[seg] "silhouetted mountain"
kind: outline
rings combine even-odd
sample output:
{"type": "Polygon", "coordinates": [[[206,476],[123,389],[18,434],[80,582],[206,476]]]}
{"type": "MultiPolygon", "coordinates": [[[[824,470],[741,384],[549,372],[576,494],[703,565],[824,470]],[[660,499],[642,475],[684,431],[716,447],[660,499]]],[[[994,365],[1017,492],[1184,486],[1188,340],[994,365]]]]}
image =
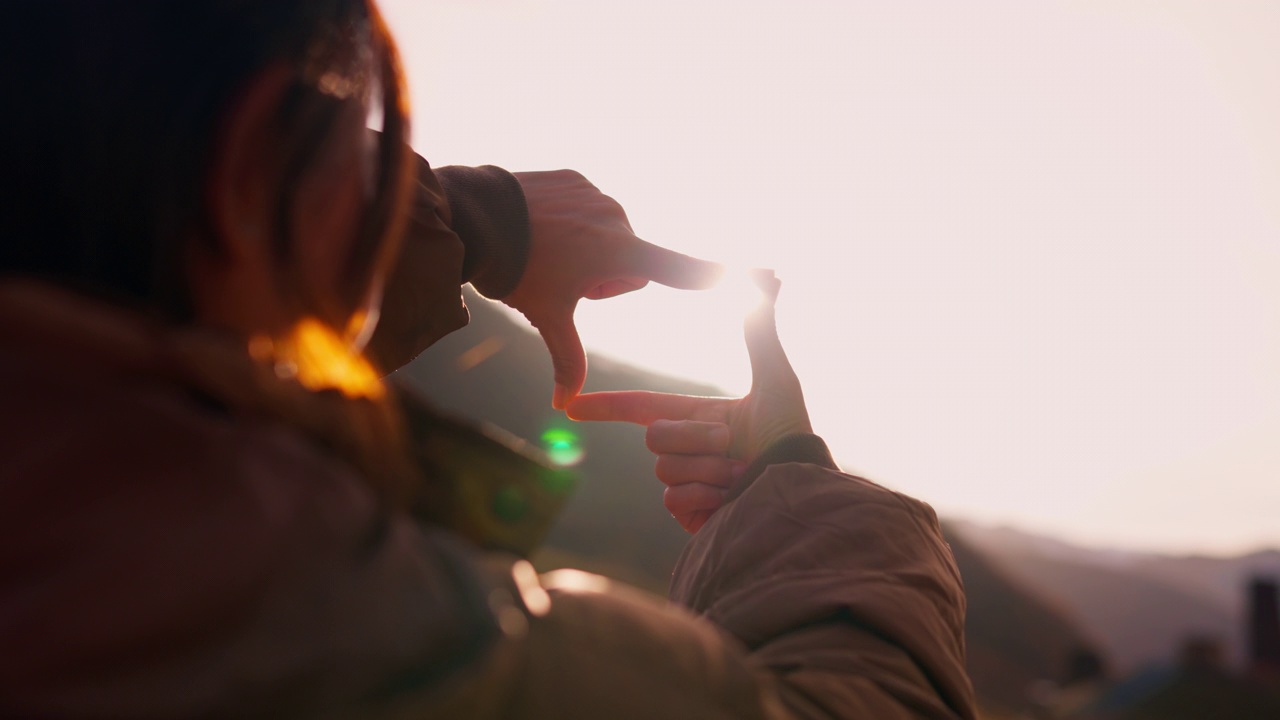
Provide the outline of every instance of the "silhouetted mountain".
{"type": "Polygon", "coordinates": [[[1143,573],[1193,594],[1203,596],[1214,601],[1218,606],[1243,611],[1241,592],[1250,577],[1259,575],[1280,576],[1280,550],[1263,550],[1233,557],[1140,555],[1136,564],[1143,573]]]}
{"type": "Polygon", "coordinates": [[[949,522],[943,527],[964,581],[969,602],[966,618],[967,662],[970,675],[987,708],[1012,714],[1026,707],[1029,694],[1038,681],[1064,683],[1071,678],[1073,662],[1090,655],[1101,658],[1097,643],[1086,637],[1051,600],[1034,595],[1009,578],[1007,573],[957,536],[949,522]]]}
{"type": "MultiPolygon", "coordinates": [[[[452,412],[494,424],[539,446],[547,429],[566,428],[579,438],[585,454],[576,469],[582,480],[537,560],[547,567],[568,564],[615,577],[665,595],[670,572],[688,537],[662,506],[662,486],[653,475],[654,458],[644,445],[644,429],[625,423],[572,423],[550,405],[553,377],[549,356],[540,338],[493,303],[468,292],[467,301],[473,319],[468,327],[445,338],[404,369],[438,405],[452,412]]],[[[592,356],[587,390],[639,389],[702,395],[720,394],[713,388],[648,373],[592,356]]]]}
{"type": "MultiPolygon", "coordinates": [[[[493,304],[468,293],[472,316],[471,326],[442,340],[405,370],[440,406],[461,415],[487,421],[538,445],[546,429],[567,428],[579,437],[586,454],[578,467],[582,483],[535,561],[543,569],[572,566],[604,574],[664,594],[672,568],[688,537],[661,505],[662,487],[653,475],[653,457],[644,446],[644,429],[626,424],[571,423],[549,406],[553,372],[542,340],[493,304]]],[[[1030,684],[1038,680],[1062,680],[1072,657],[1097,647],[1050,602],[1028,593],[954,534],[948,533],[968,591],[968,647],[971,672],[980,696],[989,707],[1011,710],[1022,707],[1030,684]]],[[[640,389],[703,395],[719,394],[716,389],[661,376],[592,356],[587,390],[640,389]]]]}
{"type": "Polygon", "coordinates": [[[1244,589],[1249,578],[1257,574],[1280,576],[1280,551],[1264,551],[1236,557],[1180,556],[1089,549],[1008,528],[992,528],[957,521],[952,529],[1024,584],[1046,596],[1053,597],[1094,636],[1098,638],[1121,670],[1132,670],[1148,663],[1171,663],[1187,636],[1219,638],[1230,656],[1237,661],[1243,657],[1244,589]]]}

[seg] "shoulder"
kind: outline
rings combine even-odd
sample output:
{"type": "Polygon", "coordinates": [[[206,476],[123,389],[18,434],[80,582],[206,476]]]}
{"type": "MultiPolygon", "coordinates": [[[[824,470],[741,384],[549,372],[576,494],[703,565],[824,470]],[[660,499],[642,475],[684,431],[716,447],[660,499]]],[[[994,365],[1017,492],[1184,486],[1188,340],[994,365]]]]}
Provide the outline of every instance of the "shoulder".
{"type": "Polygon", "coordinates": [[[44,568],[67,583],[87,582],[80,590],[131,604],[138,588],[168,588],[185,596],[212,593],[225,600],[266,577],[301,546],[331,536],[357,536],[376,520],[376,502],[349,469],[280,424],[231,417],[176,386],[121,374],[103,375],[88,367],[25,367],[11,358],[0,359],[9,400],[0,409],[4,430],[0,438],[0,558],[44,568]]]}
{"type": "MultiPolygon", "coordinates": [[[[20,574],[0,592],[0,645],[13,651],[0,657],[0,697],[42,707],[53,698],[72,698],[93,709],[116,708],[116,714],[176,716],[241,702],[295,708],[350,702],[407,675],[443,667],[488,636],[479,579],[469,548],[385,509],[352,469],[280,423],[233,417],[163,383],[67,377],[30,372],[13,402],[0,406],[6,432],[0,442],[0,566],[20,574]],[[113,667],[110,680],[82,675],[83,667],[113,667]]],[[[3,380],[0,394],[15,386],[3,380]]]]}
{"type": "Polygon", "coordinates": [[[264,502],[263,490],[285,491],[356,483],[350,472],[315,444],[280,423],[232,416],[179,386],[127,374],[102,374],[89,367],[64,366],[35,369],[0,359],[0,371],[8,400],[0,410],[0,464],[4,495],[37,503],[42,514],[83,510],[93,515],[107,515],[103,502],[143,504],[149,516],[198,510],[203,515],[213,514],[232,496],[254,504],[264,502]]]}

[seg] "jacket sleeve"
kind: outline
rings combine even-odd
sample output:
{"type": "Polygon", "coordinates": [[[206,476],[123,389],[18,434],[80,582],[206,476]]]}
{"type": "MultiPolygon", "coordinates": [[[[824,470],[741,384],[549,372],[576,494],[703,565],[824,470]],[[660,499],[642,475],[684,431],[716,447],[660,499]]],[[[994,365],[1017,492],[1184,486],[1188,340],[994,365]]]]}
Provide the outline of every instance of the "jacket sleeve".
{"type": "Polygon", "coordinates": [[[433,168],[419,155],[417,162],[416,190],[400,253],[384,287],[381,319],[368,349],[377,366],[389,372],[407,363],[440,338],[466,325],[468,316],[458,288],[469,281],[484,296],[500,300],[512,291],[523,275],[530,241],[528,211],[519,182],[513,175],[495,166],[433,168]]]}
{"type": "Polygon", "coordinates": [[[496,166],[467,167],[450,166],[436,169],[435,175],[444,191],[452,220],[452,228],[458,235],[465,247],[461,281],[472,284],[484,297],[501,300],[512,292],[522,276],[528,255],[530,240],[529,215],[523,190],[514,175],[496,166]]]}
{"type": "Polygon", "coordinates": [[[504,632],[467,671],[427,693],[410,692],[389,701],[397,716],[468,717],[754,718],[764,720],[863,718],[880,720],[971,719],[976,716],[971,688],[963,668],[963,594],[958,574],[929,506],[836,470],[821,440],[809,434],[786,438],[765,453],[768,464],[696,534],[675,570],[672,594],[679,604],[667,603],[585,573],[558,570],[539,581],[492,578],[491,605],[504,632]]]}
{"type": "Polygon", "coordinates": [[[837,470],[820,439],[809,434],[787,437],[768,450],[724,505],[692,539],[675,568],[670,597],[730,633],[747,648],[751,662],[761,671],[778,676],[781,701],[800,717],[974,718],[973,691],[964,669],[964,596],[962,583],[934,512],[928,505],[837,470]]]}

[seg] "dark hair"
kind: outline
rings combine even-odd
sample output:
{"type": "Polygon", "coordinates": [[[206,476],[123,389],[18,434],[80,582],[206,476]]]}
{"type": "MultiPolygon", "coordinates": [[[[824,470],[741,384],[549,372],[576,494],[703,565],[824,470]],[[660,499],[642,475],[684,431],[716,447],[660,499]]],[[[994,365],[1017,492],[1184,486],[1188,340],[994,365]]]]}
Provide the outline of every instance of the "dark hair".
{"type": "Polygon", "coordinates": [[[347,98],[379,97],[383,124],[377,151],[376,191],[348,266],[351,284],[366,283],[377,264],[389,262],[403,177],[409,166],[405,155],[407,125],[397,53],[372,0],[9,0],[0,11],[0,94],[5,100],[3,149],[0,158],[0,275],[36,275],[143,306],[180,321],[191,313],[185,275],[186,243],[207,239],[206,182],[225,111],[256,74],[275,63],[284,63],[296,73],[279,115],[281,161],[285,172],[277,218],[282,256],[299,250],[288,223],[294,187],[328,140],[347,98]]]}

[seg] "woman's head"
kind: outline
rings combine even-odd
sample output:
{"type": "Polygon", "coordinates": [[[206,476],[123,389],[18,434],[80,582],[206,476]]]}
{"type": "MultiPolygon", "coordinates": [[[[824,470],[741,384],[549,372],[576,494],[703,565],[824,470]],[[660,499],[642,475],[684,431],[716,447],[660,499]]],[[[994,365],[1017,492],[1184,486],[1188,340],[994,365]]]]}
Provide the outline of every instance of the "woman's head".
{"type": "Polygon", "coordinates": [[[74,0],[20,0],[5,9],[1,43],[10,129],[3,141],[5,211],[0,219],[0,275],[35,275],[137,305],[177,322],[208,322],[239,331],[271,331],[292,318],[313,314],[330,323],[342,322],[368,298],[393,254],[409,169],[400,73],[393,46],[371,0],[125,0],[103,3],[74,0]],[[383,123],[380,136],[365,130],[370,116],[383,123]]]}

